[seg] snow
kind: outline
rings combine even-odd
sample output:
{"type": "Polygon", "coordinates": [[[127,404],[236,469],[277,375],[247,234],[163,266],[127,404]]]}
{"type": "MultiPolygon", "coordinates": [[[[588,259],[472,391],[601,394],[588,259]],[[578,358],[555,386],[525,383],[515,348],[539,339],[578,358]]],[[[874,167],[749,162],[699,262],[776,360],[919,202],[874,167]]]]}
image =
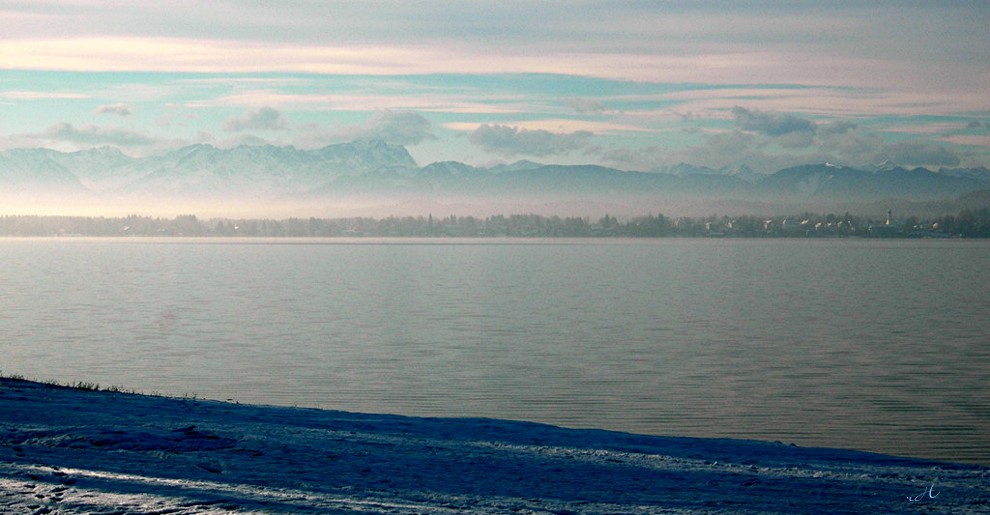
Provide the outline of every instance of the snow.
{"type": "Polygon", "coordinates": [[[558,513],[983,513],[990,511],[990,468],[833,449],[802,448],[784,444],[741,440],[658,437],[593,430],[576,430],[531,423],[483,419],[416,418],[310,409],[242,405],[226,402],[65,388],[15,379],[0,379],[0,511],[7,513],[558,513]]]}

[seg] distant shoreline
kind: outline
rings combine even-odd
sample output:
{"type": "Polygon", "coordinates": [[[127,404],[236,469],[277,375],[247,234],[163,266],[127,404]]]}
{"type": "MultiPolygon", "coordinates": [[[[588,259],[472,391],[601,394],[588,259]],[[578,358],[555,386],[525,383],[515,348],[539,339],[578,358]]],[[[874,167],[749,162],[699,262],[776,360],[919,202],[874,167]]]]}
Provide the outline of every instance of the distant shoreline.
{"type": "Polygon", "coordinates": [[[912,239],[990,238],[990,207],[976,210],[964,210],[956,214],[922,219],[914,216],[898,219],[889,214],[883,219],[851,215],[802,213],[797,215],[768,217],[750,215],[671,218],[661,214],[632,217],[620,219],[606,214],[600,218],[547,216],[532,214],[495,215],[486,217],[456,216],[436,217],[432,216],[319,218],[221,218],[201,219],[194,215],[181,215],[171,218],[134,215],[113,217],[36,215],[0,215],[0,237],[115,237],[138,236],[172,237],[367,238],[381,237],[400,238],[673,238],[682,237],[718,238],[839,238],[912,239]]]}

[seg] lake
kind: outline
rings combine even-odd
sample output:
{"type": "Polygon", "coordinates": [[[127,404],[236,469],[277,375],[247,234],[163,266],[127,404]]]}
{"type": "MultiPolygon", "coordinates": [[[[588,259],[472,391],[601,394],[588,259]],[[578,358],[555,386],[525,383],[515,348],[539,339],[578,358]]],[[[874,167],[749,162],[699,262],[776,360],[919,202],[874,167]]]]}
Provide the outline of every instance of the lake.
{"type": "Polygon", "coordinates": [[[258,403],[409,415],[505,418],[660,435],[747,438],[990,464],[990,242],[955,240],[854,240],[663,239],[651,240],[104,239],[0,239],[0,352],[0,371],[33,379],[109,384],[144,392],[258,403]]]}

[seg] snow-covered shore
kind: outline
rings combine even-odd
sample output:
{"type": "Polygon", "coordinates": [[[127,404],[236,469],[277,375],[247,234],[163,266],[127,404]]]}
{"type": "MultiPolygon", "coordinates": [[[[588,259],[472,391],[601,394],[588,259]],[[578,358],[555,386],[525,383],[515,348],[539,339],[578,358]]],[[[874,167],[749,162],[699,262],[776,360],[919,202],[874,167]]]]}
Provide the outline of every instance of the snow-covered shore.
{"type": "Polygon", "coordinates": [[[537,424],[484,419],[431,419],[264,406],[64,388],[15,379],[0,379],[0,512],[15,513],[753,513],[990,513],[990,468],[901,458],[843,450],[804,448],[765,442],[644,436],[593,430],[572,430],[537,424]]]}

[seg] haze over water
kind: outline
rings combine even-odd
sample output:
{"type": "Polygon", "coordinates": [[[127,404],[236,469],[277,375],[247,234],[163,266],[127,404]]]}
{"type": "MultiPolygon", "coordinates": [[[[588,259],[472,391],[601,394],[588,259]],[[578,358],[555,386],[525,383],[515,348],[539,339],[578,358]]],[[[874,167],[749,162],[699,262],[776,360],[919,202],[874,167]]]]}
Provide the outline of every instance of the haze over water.
{"type": "Polygon", "coordinates": [[[410,415],[495,417],[665,435],[753,438],[816,446],[833,446],[985,464],[990,461],[990,401],[986,397],[990,300],[990,243],[982,241],[742,240],[376,240],[0,239],[0,281],[8,293],[0,299],[1,371],[31,378],[94,382],[152,392],[252,402],[410,415]]]}

